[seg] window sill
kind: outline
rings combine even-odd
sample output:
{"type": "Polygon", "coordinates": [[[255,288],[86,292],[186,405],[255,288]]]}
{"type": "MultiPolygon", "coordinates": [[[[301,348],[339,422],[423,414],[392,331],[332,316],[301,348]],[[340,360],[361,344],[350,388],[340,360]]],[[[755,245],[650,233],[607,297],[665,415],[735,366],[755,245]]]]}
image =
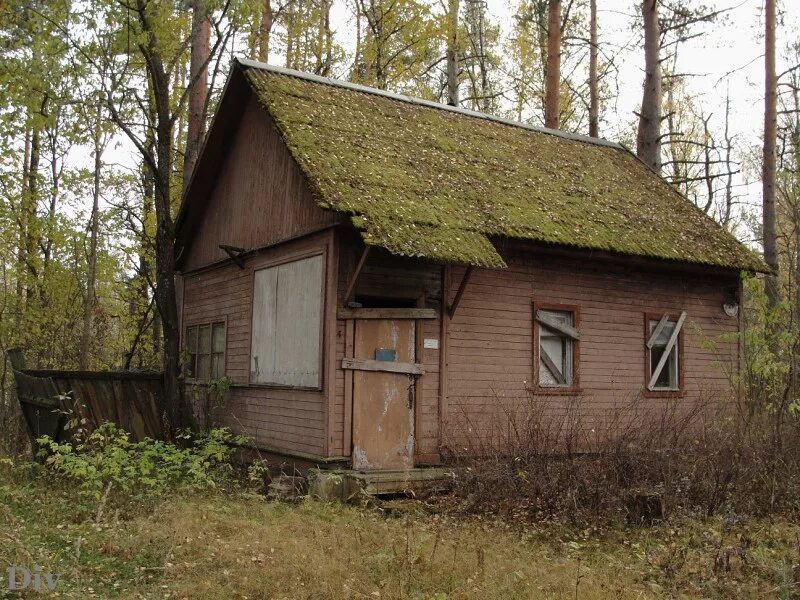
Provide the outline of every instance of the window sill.
{"type": "Polygon", "coordinates": [[[562,388],[555,387],[551,388],[526,386],[527,391],[536,396],[580,396],[584,395],[584,390],[578,387],[562,388]]]}
{"type": "Polygon", "coordinates": [[[685,390],[651,390],[645,389],[643,392],[643,398],[682,398],[686,396],[685,390]]]}
{"type": "Polygon", "coordinates": [[[315,392],[320,393],[324,391],[323,386],[295,386],[283,384],[249,382],[244,383],[233,384],[234,387],[259,388],[294,391],[315,392]]]}

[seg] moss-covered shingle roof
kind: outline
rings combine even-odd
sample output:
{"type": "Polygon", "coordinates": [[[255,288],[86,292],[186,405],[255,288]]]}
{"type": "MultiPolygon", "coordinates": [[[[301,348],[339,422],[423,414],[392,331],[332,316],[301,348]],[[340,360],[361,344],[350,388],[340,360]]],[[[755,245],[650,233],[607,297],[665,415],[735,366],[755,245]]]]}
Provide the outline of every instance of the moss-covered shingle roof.
{"type": "Polygon", "coordinates": [[[764,270],[759,258],[679,194],[621,146],[560,135],[370,90],[242,61],[244,73],[261,104],[273,118],[293,156],[308,177],[320,206],[348,214],[368,244],[382,246],[394,254],[489,267],[506,266],[489,238],[497,236],[738,269],[764,270]]]}

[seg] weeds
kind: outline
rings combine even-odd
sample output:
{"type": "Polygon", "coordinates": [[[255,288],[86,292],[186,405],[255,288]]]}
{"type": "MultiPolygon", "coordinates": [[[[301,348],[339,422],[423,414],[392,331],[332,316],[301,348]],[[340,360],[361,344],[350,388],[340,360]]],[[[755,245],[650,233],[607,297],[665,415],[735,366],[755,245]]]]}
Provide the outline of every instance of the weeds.
{"type": "Polygon", "coordinates": [[[197,490],[212,489],[231,480],[232,470],[230,459],[233,451],[232,444],[246,442],[226,429],[215,429],[193,436],[187,433],[180,436],[185,445],[177,446],[166,442],[150,439],[131,443],[129,434],[111,423],[106,423],[89,433],[78,431],[68,442],[56,442],[45,435],[37,440],[40,449],[39,456],[53,473],[77,483],[82,494],[100,501],[99,511],[105,506],[111,492],[128,500],[158,497],[175,488],[188,488],[197,490]]]}
{"type": "Polygon", "coordinates": [[[793,575],[798,569],[797,541],[800,529],[790,522],[754,520],[726,525],[723,518],[676,519],[650,528],[577,528],[562,524],[516,528],[494,519],[425,513],[417,502],[408,507],[411,515],[388,519],[379,511],[308,501],[292,504],[266,502],[262,497],[241,492],[194,494],[181,489],[160,498],[149,510],[95,524],[92,512],[80,509],[83,498],[72,486],[53,486],[42,470],[19,466],[13,481],[0,471],[0,564],[41,565],[45,571],[61,574],[58,592],[62,598],[225,598],[229,597],[424,600],[562,599],[576,597],[580,600],[689,597],[728,598],[793,597],[798,588],[793,575]]]}
{"type": "Polygon", "coordinates": [[[456,491],[466,512],[500,513],[530,521],[557,519],[576,524],[647,520],[647,515],[660,519],[662,512],[711,516],[721,513],[749,515],[785,514],[790,517],[800,511],[800,421],[783,416],[781,428],[776,428],[769,412],[741,413],[730,402],[711,400],[687,404],[678,399],[665,399],[656,405],[652,399],[636,399],[613,407],[600,416],[584,412],[579,402],[531,395],[517,402],[497,400],[497,411],[482,430],[465,415],[453,429],[457,433],[448,445],[451,460],[457,467],[456,491]]]}

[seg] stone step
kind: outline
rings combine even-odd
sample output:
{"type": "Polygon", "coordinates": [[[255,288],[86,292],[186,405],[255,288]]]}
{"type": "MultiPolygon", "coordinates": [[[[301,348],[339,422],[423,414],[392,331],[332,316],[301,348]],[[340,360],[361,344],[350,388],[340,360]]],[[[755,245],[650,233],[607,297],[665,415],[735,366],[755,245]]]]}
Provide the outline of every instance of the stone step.
{"type": "Polygon", "coordinates": [[[281,474],[273,478],[267,487],[267,497],[274,500],[295,501],[305,495],[307,490],[307,482],[305,477],[285,475],[281,474]]]}

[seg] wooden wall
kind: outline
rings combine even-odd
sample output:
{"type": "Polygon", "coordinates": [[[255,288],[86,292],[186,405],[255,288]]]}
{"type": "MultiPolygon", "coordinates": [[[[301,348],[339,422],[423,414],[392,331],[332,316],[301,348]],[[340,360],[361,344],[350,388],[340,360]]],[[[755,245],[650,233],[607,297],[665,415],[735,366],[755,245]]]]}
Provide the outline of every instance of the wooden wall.
{"type": "MultiPolygon", "coordinates": [[[[349,419],[341,360],[346,351],[347,325],[335,317],[363,246],[351,228],[330,229],[344,219],[317,207],[305,179],[264,111],[250,97],[208,197],[208,207],[184,258],[182,326],[218,320],[227,321],[226,372],[235,384],[220,415],[225,424],[254,436],[261,447],[330,458],[349,455],[349,419]],[[248,384],[253,269],[317,248],[326,251],[326,295],[323,348],[323,385],[321,390],[297,390],[248,384]],[[227,259],[220,243],[251,249],[271,247],[248,256],[243,271],[227,259]]],[[[426,367],[418,397],[416,463],[436,462],[440,446],[474,434],[463,429],[464,417],[479,430],[489,430],[501,403],[524,403],[533,380],[533,300],[578,306],[581,312],[580,395],[554,399],[559,407],[575,401],[599,425],[610,408],[639,394],[644,387],[644,313],[688,311],[684,348],[687,403],[708,394],[723,394],[730,391],[725,369],[736,365],[738,344],[720,338],[737,330],[738,320],[725,316],[720,306],[738,283],[734,277],[669,274],[655,268],[622,268],[593,262],[588,254],[578,261],[533,251],[520,252],[521,244],[507,244],[503,252],[511,267],[505,270],[475,270],[454,318],[423,321],[421,337],[436,340],[445,351],[424,348],[421,360],[426,367]],[[440,382],[440,363],[445,363],[446,377],[440,382]]],[[[437,309],[452,300],[465,269],[394,257],[374,249],[359,279],[356,295],[406,298],[437,309]]]]}
{"type": "MultiPolygon", "coordinates": [[[[688,403],[731,395],[729,372],[738,368],[737,318],[724,315],[722,304],[739,285],[736,276],[693,275],[595,264],[589,259],[581,260],[511,252],[508,270],[475,270],[454,318],[448,323],[446,398],[443,410],[443,443],[464,444],[467,437],[488,436],[502,426],[504,410],[531,407],[533,327],[532,301],[578,306],[580,313],[580,356],[579,373],[581,393],[573,396],[537,396],[552,411],[578,410],[587,429],[602,427],[621,406],[636,402],[640,408],[657,413],[668,401],[656,398],[641,398],[645,386],[644,313],[688,313],[684,329],[684,357],[685,395],[676,402],[688,403]]],[[[460,283],[464,268],[451,268],[448,285],[451,297],[460,283]]]]}
{"type": "MultiPolygon", "coordinates": [[[[243,270],[231,262],[184,276],[182,320],[184,328],[193,324],[223,320],[227,323],[226,348],[226,374],[233,382],[224,407],[217,412],[217,422],[239,432],[252,436],[260,448],[322,456],[329,455],[326,441],[332,378],[331,361],[323,358],[323,381],[321,390],[300,390],[268,385],[253,385],[249,383],[252,301],[255,270],[322,251],[326,257],[326,290],[330,289],[337,271],[332,232],[326,231],[272,247],[247,258],[243,270]]],[[[325,304],[323,324],[323,347],[330,356],[334,337],[335,307],[329,302],[325,304]]],[[[332,291],[327,291],[328,297],[332,297],[332,291]]]]}
{"type": "Polygon", "coordinates": [[[201,197],[205,190],[197,190],[197,197],[189,198],[190,202],[208,202],[201,225],[193,232],[183,265],[184,273],[228,257],[218,246],[224,244],[250,249],[261,247],[319,229],[337,222],[338,217],[335,213],[321,209],[314,203],[311,193],[302,173],[290,154],[271,120],[251,96],[243,111],[236,135],[221,164],[215,166],[219,172],[209,198],[201,197]]]}

